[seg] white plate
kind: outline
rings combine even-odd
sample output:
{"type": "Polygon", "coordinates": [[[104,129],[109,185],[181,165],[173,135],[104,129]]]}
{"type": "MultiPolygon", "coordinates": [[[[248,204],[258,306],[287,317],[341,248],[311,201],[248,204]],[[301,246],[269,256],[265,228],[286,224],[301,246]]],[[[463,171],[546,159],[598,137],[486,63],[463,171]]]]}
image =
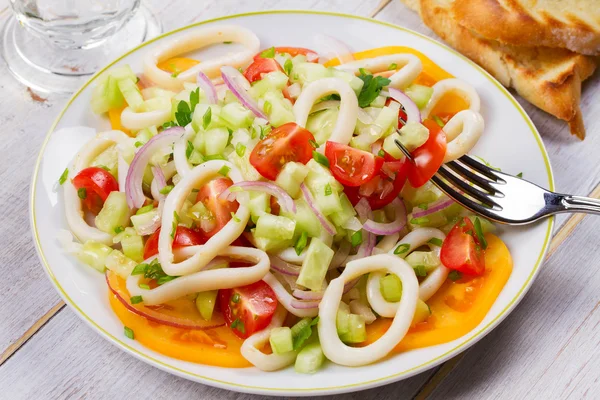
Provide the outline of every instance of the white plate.
{"type": "MultiPolygon", "coordinates": [[[[67,228],[61,198],[56,191],[57,180],[78,149],[93,135],[94,131],[62,128],[81,126],[91,126],[101,130],[110,128],[108,122],[92,113],[89,106],[94,77],[69,102],[52,126],[42,148],[33,178],[31,200],[31,224],[39,255],[49,277],[65,301],[95,330],[112,343],[143,361],[176,375],[217,387],[243,392],[276,395],[309,395],[343,393],[369,388],[404,379],[429,369],[460,353],[482,338],[507,316],[525,294],[537,272],[546,252],[553,223],[551,219],[538,224],[522,228],[503,228],[501,236],[508,246],[514,259],[514,269],[509,280],[488,314],[478,327],[466,335],[448,343],[398,354],[372,365],[356,368],[343,367],[328,363],[323,370],[314,375],[296,374],[292,368],[267,374],[254,368],[230,369],[200,365],[168,358],[124,337],[123,326],[109,307],[104,276],[63,254],[55,238],[58,230],[67,228]]],[[[347,15],[328,13],[283,11],[244,14],[198,23],[166,34],[143,45],[120,58],[108,66],[130,64],[135,71],[142,71],[142,55],[162,42],[202,26],[229,23],[239,24],[251,29],[260,37],[262,49],[273,45],[315,47],[311,39],[316,31],[342,38],[356,50],[389,45],[404,45],[418,49],[449,72],[473,85],[480,95],[486,128],[483,136],[473,152],[510,173],[522,172],[525,178],[553,190],[553,178],[547,155],[539,135],[529,118],[508,91],[480,68],[461,55],[431,39],[401,27],[370,19],[347,15]]]]}

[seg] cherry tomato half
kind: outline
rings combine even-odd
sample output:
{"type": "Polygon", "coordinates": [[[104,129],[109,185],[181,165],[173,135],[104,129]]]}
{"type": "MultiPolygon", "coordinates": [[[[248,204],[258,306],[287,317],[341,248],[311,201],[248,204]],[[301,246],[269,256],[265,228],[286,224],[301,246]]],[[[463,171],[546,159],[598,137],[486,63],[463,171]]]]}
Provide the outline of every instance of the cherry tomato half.
{"type": "Polygon", "coordinates": [[[326,143],[325,154],[330,163],[330,169],[333,175],[338,181],[344,185],[354,187],[359,186],[371,180],[375,175],[379,173],[384,161],[383,157],[379,157],[372,154],[372,153],[353,148],[349,146],[334,142],[329,141],[326,143]]]}
{"type": "Polygon", "coordinates": [[[254,62],[248,66],[244,72],[244,75],[249,82],[251,83],[256,81],[262,79],[262,75],[270,72],[279,71],[283,72],[283,70],[279,63],[273,58],[265,58],[259,57],[255,58],[254,62]]]}
{"type": "MultiPolygon", "coordinates": [[[[188,228],[183,226],[178,226],[176,232],[172,247],[175,249],[183,247],[204,244],[206,241],[200,232],[188,228]]],[[[160,230],[160,228],[152,234],[145,243],[143,256],[145,260],[157,254],[158,254],[158,245],[160,230]]]]}
{"type": "Polygon", "coordinates": [[[234,183],[228,178],[218,178],[212,180],[203,186],[199,191],[196,198],[196,202],[201,201],[213,215],[216,225],[211,231],[203,233],[208,237],[211,237],[223,228],[232,218],[231,214],[236,212],[240,204],[235,201],[231,202],[225,199],[219,199],[218,196],[234,183]]]}
{"type": "Polygon", "coordinates": [[[413,151],[412,155],[414,159],[414,163],[408,163],[408,179],[411,185],[415,188],[423,186],[436,172],[442,164],[446,151],[447,144],[446,140],[446,136],[442,129],[437,123],[432,120],[426,120],[422,123],[429,129],[429,138],[424,144],[413,151]]]}
{"type": "Polygon", "coordinates": [[[218,303],[228,326],[230,326],[236,335],[241,338],[246,338],[254,333],[263,329],[270,323],[278,304],[276,296],[271,287],[261,280],[246,286],[230,289],[220,289],[218,295],[218,303]]]}
{"type": "Polygon", "coordinates": [[[90,167],[82,170],[76,175],[72,182],[84,204],[93,214],[98,214],[102,208],[103,204],[110,192],[119,190],[118,182],[110,173],[102,168],[96,167],[90,167]]]}
{"type": "Polygon", "coordinates": [[[470,275],[482,275],[485,270],[485,252],[482,248],[472,223],[469,218],[463,217],[450,231],[443,243],[440,254],[440,259],[444,266],[450,269],[455,270],[470,275]]]}
{"type": "Polygon", "coordinates": [[[345,192],[352,204],[356,205],[360,199],[364,197],[368,200],[369,204],[372,209],[379,209],[389,204],[398,196],[406,181],[407,176],[408,162],[404,160],[395,160],[393,161],[385,161],[380,171],[374,178],[358,187],[345,186],[345,192]]]}
{"type": "Polygon", "coordinates": [[[272,131],[262,140],[255,146],[249,158],[251,165],[264,177],[271,180],[275,180],[280,171],[287,162],[293,161],[305,164],[312,158],[313,148],[311,144],[315,139],[311,132],[295,123],[291,122],[280,126],[272,131]]]}

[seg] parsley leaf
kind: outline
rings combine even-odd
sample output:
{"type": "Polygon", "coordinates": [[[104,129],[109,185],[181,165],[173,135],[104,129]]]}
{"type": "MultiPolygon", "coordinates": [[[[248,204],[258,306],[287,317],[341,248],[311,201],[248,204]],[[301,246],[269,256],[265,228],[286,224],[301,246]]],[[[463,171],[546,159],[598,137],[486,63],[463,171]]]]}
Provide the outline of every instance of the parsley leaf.
{"type": "Polygon", "coordinates": [[[318,316],[308,323],[301,321],[299,323],[303,323],[301,329],[297,331],[293,337],[293,350],[297,351],[302,347],[304,343],[312,334],[312,327],[318,324],[319,318],[318,316]]]}
{"type": "Polygon", "coordinates": [[[293,67],[293,63],[291,59],[287,59],[284,64],[284,69],[285,73],[289,76],[291,73],[293,67]]]}
{"type": "Polygon", "coordinates": [[[190,107],[188,103],[184,101],[180,101],[177,106],[177,110],[175,114],[175,117],[179,126],[185,126],[191,123],[192,118],[191,117],[191,112],[192,114],[190,107]]]}
{"type": "Polygon", "coordinates": [[[191,141],[188,140],[187,142],[186,151],[186,158],[188,158],[189,159],[191,155],[194,150],[194,147],[191,141]]]}
{"type": "Polygon", "coordinates": [[[487,249],[487,242],[484,236],[484,234],[482,228],[480,218],[476,217],[474,222],[474,226],[476,234],[483,249],[487,249]]]}
{"type": "Polygon", "coordinates": [[[191,92],[190,95],[190,109],[192,113],[193,113],[196,107],[199,102],[200,95],[199,94],[199,88],[195,89],[197,90],[191,92]]]}
{"type": "Polygon", "coordinates": [[[272,48],[267,49],[260,53],[260,56],[263,58],[274,58],[275,56],[275,49],[274,47],[270,47],[272,48]]]}
{"type": "Polygon", "coordinates": [[[212,111],[211,107],[208,107],[208,108],[203,116],[203,129],[206,130],[210,123],[212,118],[212,111]]]}
{"type": "Polygon", "coordinates": [[[371,102],[377,98],[383,87],[387,86],[392,82],[388,79],[380,76],[375,77],[369,74],[364,74],[362,70],[359,77],[364,83],[360,93],[358,97],[359,106],[362,108],[367,107],[371,104],[371,102]]]}

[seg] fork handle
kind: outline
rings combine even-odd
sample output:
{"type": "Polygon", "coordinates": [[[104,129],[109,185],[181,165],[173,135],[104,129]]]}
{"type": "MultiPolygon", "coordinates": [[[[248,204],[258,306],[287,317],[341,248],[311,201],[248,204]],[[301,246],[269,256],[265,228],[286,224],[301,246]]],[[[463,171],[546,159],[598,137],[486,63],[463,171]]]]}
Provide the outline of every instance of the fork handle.
{"type": "Polygon", "coordinates": [[[558,212],[580,212],[585,213],[596,214],[600,215],[600,200],[581,196],[569,195],[562,195],[560,202],[563,209],[558,212]]]}

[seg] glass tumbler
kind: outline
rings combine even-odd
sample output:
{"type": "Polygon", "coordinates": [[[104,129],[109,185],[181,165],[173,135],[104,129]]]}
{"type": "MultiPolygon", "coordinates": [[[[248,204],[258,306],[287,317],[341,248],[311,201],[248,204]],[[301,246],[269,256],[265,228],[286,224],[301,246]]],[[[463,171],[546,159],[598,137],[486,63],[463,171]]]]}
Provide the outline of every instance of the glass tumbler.
{"type": "Polygon", "coordinates": [[[35,90],[58,93],[70,93],[78,89],[91,75],[117,56],[161,32],[160,24],[153,14],[137,0],[9,0],[15,17],[9,17],[5,24],[2,36],[2,55],[10,70],[21,82],[35,90]]]}

